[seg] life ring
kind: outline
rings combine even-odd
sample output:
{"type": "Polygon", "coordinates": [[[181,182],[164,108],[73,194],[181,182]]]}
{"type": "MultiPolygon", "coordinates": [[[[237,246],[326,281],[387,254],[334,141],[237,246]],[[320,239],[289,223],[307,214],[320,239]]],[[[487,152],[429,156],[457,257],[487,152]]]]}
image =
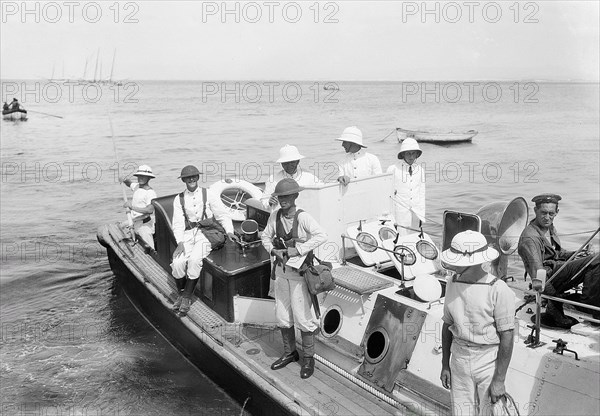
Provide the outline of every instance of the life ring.
{"type": "Polygon", "coordinates": [[[244,221],[246,218],[246,206],[245,201],[250,198],[260,199],[263,194],[262,190],[256,186],[246,181],[237,179],[224,179],[212,184],[209,189],[215,194],[219,196],[234,221],[244,221]]]}

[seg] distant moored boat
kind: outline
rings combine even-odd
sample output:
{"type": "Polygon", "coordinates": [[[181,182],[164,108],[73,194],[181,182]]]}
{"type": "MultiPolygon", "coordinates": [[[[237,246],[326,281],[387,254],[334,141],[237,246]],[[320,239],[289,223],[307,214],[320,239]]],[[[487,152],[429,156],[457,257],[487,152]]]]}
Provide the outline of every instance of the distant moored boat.
{"type": "Polygon", "coordinates": [[[409,130],[401,128],[396,128],[396,132],[398,137],[398,141],[401,142],[408,137],[413,138],[419,142],[445,144],[471,142],[473,137],[477,135],[479,131],[471,130],[464,132],[433,132],[409,130]]]}

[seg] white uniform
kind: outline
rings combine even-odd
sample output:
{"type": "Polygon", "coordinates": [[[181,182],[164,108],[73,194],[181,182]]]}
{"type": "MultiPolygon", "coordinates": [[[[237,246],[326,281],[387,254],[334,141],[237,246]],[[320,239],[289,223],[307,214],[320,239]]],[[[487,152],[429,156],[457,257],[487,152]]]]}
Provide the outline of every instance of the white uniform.
{"type": "Polygon", "coordinates": [[[425,175],[421,165],[417,164],[409,165],[402,160],[387,169],[387,173],[393,173],[393,183],[392,204],[396,223],[399,225],[398,232],[401,235],[405,235],[415,232],[404,227],[415,229],[419,228],[419,221],[425,222],[425,175]],[[409,166],[412,166],[412,174],[409,173],[409,166]]]}
{"type": "Polygon", "coordinates": [[[379,159],[375,155],[368,153],[362,149],[355,153],[347,153],[344,158],[339,164],[339,176],[347,176],[353,179],[358,179],[383,173],[379,159]]]}
{"type": "MultiPolygon", "coordinates": [[[[173,276],[178,279],[183,278],[187,275],[189,279],[198,279],[202,266],[202,261],[211,252],[211,245],[199,228],[185,230],[185,221],[178,193],[173,202],[173,230],[177,244],[184,242],[184,252],[174,259],[171,264],[173,276]]],[[[231,218],[219,196],[214,195],[208,188],[207,193],[206,214],[207,218],[214,217],[223,227],[227,233],[233,233],[233,226],[231,218]]],[[[184,190],[184,203],[189,222],[199,222],[202,218],[204,204],[202,188],[198,187],[194,192],[184,190]]]]}
{"type": "Polygon", "coordinates": [[[269,180],[265,185],[265,189],[263,195],[260,200],[266,210],[273,211],[279,208],[279,204],[272,206],[269,205],[269,200],[275,189],[277,183],[284,178],[290,178],[295,180],[301,187],[321,185],[322,183],[316,176],[309,172],[302,170],[299,166],[294,174],[290,175],[283,169],[270,176],[269,180]]]}
{"type": "MultiPolygon", "coordinates": [[[[153,249],[155,249],[153,237],[155,229],[155,222],[153,214],[144,214],[131,209],[134,230],[144,241],[145,243],[153,249]]],[[[152,189],[147,190],[139,187],[137,181],[130,184],[130,189],[134,192],[133,194],[131,203],[133,207],[145,207],[151,204],[152,199],[158,198],[156,192],[152,189]]],[[[122,225],[128,225],[125,221],[122,225]]]]}

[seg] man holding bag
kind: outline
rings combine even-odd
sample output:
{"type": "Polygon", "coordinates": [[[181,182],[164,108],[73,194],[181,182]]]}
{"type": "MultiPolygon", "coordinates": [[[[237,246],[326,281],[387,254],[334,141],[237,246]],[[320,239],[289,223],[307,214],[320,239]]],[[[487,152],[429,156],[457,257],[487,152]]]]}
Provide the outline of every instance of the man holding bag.
{"type": "Polygon", "coordinates": [[[295,338],[295,325],[299,327],[302,335],[302,343],[304,358],[300,374],[303,379],[309,378],[314,373],[314,336],[319,327],[318,322],[311,307],[312,300],[303,276],[298,271],[306,255],[327,241],[326,233],[311,215],[297,208],[295,202],[302,189],[294,179],[286,178],[277,183],[273,195],[277,197],[281,208],[271,214],[261,237],[265,249],[272,254],[275,283],[276,317],[281,329],[284,348],[284,354],[272,364],[271,369],[278,370],[299,359],[295,338]]]}

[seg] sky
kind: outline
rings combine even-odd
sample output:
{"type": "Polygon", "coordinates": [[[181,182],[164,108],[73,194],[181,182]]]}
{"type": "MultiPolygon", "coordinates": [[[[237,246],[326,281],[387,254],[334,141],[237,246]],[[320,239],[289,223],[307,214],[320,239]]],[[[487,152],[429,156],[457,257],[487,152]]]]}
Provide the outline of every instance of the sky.
{"type": "Polygon", "coordinates": [[[534,80],[599,82],[600,2],[596,1],[312,1],[104,1],[2,1],[0,25],[0,79],[13,79],[84,78],[100,77],[109,78],[114,59],[113,79],[140,80],[319,80],[337,81],[364,80],[384,81],[449,80],[534,80]]]}

